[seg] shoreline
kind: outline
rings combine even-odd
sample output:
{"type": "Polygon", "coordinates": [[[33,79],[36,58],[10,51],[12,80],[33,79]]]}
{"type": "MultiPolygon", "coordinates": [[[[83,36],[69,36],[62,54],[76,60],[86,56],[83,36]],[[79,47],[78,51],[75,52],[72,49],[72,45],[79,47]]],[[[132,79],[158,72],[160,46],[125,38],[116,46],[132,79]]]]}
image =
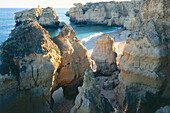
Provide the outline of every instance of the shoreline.
{"type": "Polygon", "coordinates": [[[125,30],[123,28],[109,32],[100,34],[96,36],[94,36],[87,40],[83,39],[81,40],[83,44],[87,49],[87,50],[89,57],[91,57],[91,53],[92,54],[95,43],[95,39],[96,41],[101,35],[105,34],[109,34],[111,38],[115,39],[114,40],[114,45],[116,54],[117,52],[117,57],[116,59],[118,64],[119,64],[119,60],[121,56],[123,53],[124,47],[125,49],[126,42],[128,38],[128,35],[132,32],[129,30],[125,30]]]}

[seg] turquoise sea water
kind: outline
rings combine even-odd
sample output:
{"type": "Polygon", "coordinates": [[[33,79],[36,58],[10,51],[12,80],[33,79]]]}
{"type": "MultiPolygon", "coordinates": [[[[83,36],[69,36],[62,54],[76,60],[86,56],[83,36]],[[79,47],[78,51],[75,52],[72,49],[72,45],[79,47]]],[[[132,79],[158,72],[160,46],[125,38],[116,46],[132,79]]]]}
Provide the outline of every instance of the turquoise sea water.
{"type": "MultiPolygon", "coordinates": [[[[57,14],[59,17],[59,21],[62,21],[69,25],[71,25],[74,30],[75,31],[77,36],[80,40],[98,35],[99,34],[104,33],[111,32],[119,28],[117,27],[110,27],[99,25],[92,25],[80,26],[70,22],[69,19],[70,18],[65,15],[65,13],[70,9],[66,8],[55,8],[55,10],[57,14]]],[[[9,35],[12,29],[14,29],[15,25],[15,22],[14,18],[15,14],[13,13],[24,10],[29,8],[0,8],[0,45],[6,40],[9,38],[9,35]]],[[[61,29],[53,28],[46,28],[48,31],[51,37],[57,36],[60,30],[61,29]]]]}

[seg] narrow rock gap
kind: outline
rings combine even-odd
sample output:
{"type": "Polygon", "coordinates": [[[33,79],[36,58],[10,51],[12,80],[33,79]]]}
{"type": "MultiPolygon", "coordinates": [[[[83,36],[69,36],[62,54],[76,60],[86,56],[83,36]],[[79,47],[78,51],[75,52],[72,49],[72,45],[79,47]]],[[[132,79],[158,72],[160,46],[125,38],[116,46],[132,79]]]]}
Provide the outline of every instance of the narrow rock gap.
{"type": "Polygon", "coordinates": [[[69,100],[65,98],[63,93],[63,89],[61,86],[60,88],[54,91],[52,95],[52,97],[54,101],[53,108],[53,112],[56,113],[69,113],[71,109],[74,105],[74,99],[71,99],[69,100]]]}

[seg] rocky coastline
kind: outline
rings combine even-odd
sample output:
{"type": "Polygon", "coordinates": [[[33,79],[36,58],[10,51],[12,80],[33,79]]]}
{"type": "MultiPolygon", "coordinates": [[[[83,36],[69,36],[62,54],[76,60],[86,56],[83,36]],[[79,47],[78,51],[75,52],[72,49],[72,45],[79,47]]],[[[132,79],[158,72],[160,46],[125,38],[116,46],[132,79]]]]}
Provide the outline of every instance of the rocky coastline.
{"type": "MultiPolygon", "coordinates": [[[[77,37],[72,27],[58,21],[58,17],[52,7],[40,8],[40,7],[15,13],[15,19],[17,26],[11,32],[9,39],[4,42],[0,47],[0,112],[4,113],[9,112],[30,113],[48,113],[57,112],[54,106],[55,101],[52,95],[57,90],[62,88],[64,97],[68,99],[72,99],[69,108],[70,113],[165,113],[169,112],[170,98],[170,25],[169,8],[170,0],[133,0],[130,2],[108,2],[88,3],[84,5],[77,3],[67,14],[72,22],[79,24],[98,24],[110,26],[123,26],[124,28],[117,31],[96,37],[93,43],[94,47],[90,56],[85,46],[90,42],[81,42],[77,37]],[[49,33],[42,27],[60,27],[62,28],[58,36],[50,37],[49,33]],[[95,65],[98,68],[94,69],[95,65]]],[[[65,109],[68,113],[69,110],[65,109]]]]}
{"type": "Polygon", "coordinates": [[[22,24],[25,21],[31,20],[39,22],[40,25],[44,27],[57,27],[61,28],[65,26],[63,25],[67,25],[63,22],[58,21],[59,18],[56,13],[54,9],[55,8],[49,7],[45,8],[41,8],[39,5],[38,8],[27,9],[22,11],[18,12],[15,13],[15,19],[16,25],[22,24]]]}
{"type": "Polygon", "coordinates": [[[117,2],[113,1],[107,2],[87,3],[85,5],[79,4],[75,4],[74,3],[75,7],[70,8],[69,12],[66,13],[66,15],[70,17],[70,21],[71,21],[77,24],[86,24],[99,25],[116,26],[120,26],[124,27],[128,29],[132,29],[133,24],[133,20],[135,20],[136,16],[136,15],[139,11],[140,3],[141,2],[133,0],[131,1],[117,2]]]}
{"type": "Polygon", "coordinates": [[[1,45],[1,50],[0,59],[1,57],[0,72],[1,83],[0,92],[0,111],[6,111],[11,105],[11,110],[20,110],[20,104],[26,109],[31,109],[33,105],[35,107],[32,112],[52,112],[50,108],[53,103],[53,100],[51,96],[54,91],[63,86],[63,91],[66,97],[74,95],[78,93],[77,87],[82,84],[84,74],[86,69],[91,68],[91,61],[89,57],[85,48],[77,38],[73,30],[70,26],[66,26],[62,29],[57,37],[51,38],[46,30],[40,26],[37,21],[25,21],[25,22],[16,27],[10,34],[11,37],[1,45]],[[28,104],[21,104],[25,101],[28,104]]]}

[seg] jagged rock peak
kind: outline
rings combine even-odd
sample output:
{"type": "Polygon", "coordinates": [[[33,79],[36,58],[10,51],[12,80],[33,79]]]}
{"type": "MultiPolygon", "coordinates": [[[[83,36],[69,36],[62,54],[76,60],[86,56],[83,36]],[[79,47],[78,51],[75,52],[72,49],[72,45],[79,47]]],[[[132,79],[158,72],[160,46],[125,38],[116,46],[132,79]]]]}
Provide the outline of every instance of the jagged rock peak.
{"type": "Polygon", "coordinates": [[[93,73],[91,69],[87,69],[85,73],[83,82],[83,86],[78,88],[79,92],[79,93],[76,98],[75,100],[75,104],[70,113],[109,113],[114,111],[111,104],[110,104],[106,98],[102,97],[99,96],[100,91],[98,86],[96,86],[96,84],[95,79],[91,76],[93,76],[93,73]]]}

